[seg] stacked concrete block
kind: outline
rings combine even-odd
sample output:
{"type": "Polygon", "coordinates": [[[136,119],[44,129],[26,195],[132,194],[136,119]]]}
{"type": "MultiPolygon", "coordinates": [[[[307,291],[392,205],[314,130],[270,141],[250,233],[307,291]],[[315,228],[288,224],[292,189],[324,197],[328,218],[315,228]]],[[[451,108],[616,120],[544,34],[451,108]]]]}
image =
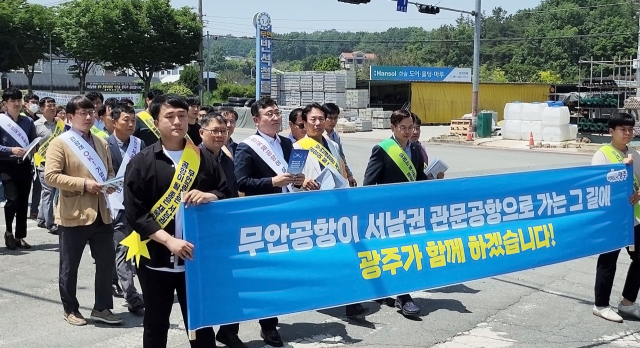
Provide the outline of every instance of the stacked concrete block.
{"type": "Polygon", "coordinates": [[[346,104],[348,108],[359,109],[366,108],[369,103],[369,91],[364,89],[357,89],[353,90],[346,90],[346,104]]]}
{"type": "Polygon", "coordinates": [[[390,111],[374,110],[372,113],[372,128],[375,129],[389,129],[391,125],[390,120],[390,119],[392,112],[390,111]]]}

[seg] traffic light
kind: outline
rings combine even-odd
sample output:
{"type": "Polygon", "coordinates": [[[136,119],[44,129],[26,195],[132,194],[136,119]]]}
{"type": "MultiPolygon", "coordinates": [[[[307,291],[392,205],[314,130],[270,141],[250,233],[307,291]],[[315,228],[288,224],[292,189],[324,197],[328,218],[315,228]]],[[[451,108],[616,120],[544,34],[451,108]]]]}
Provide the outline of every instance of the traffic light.
{"type": "Polygon", "coordinates": [[[418,10],[420,13],[431,14],[437,14],[440,12],[440,8],[436,6],[428,5],[420,5],[418,6],[418,10]]]}
{"type": "Polygon", "coordinates": [[[365,4],[370,3],[371,0],[338,0],[338,2],[340,2],[352,4],[365,4]]]}

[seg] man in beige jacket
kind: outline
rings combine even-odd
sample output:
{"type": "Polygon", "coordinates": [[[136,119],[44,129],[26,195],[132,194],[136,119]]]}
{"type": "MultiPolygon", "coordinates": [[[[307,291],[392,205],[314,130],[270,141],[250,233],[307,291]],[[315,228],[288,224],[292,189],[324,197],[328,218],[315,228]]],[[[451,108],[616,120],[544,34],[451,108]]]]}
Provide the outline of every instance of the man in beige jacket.
{"type": "Polygon", "coordinates": [[[54,139],[50,144],[46,154],[44,178],[47,184],[60,190],[59,199],[55,215],[55,222],[59,225],[60,251],[59,288],[64,310],[64,318],[69,324],[78,326],[86,325],[86,321],[79,311],[79,305],[76,295],[78,269],[85,246],[88,242],[96,265],[95,282],[95,302],[90,319],[110,324],[119,324],[122,320],[111,312],[113,301],[111,290],[112,271],[115,263],[115,254],[113,246],[113,234],[112,219],[105,194],[113,193],[114,189],[104,189],[102,183],[115,177],[107,142],[103,139],[89,132],[96,118],[93,103],[82,95],[69,100],[66,109],[67,116],[71,121],[72,128],[54,139]]]}

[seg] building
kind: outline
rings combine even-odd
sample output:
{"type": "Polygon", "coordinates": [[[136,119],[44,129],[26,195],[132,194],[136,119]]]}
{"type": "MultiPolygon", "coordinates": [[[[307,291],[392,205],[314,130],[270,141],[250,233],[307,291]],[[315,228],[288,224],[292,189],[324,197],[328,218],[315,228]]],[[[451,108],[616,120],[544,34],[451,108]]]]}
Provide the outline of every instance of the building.
{"type": "MultiPolygon", "coordinates": [[[[94,91],[98,91],[104,93],[120,93],[135,94],[142,93],[145,84],[137,77],[123,76],[109,76],[87,75],[84,88],[85,92],[94,91]]],[[[32,85],[33,90],[51,91],[59,93],[66,93],[75,94],[79,92],[79,79],[69,74],[56,74],[52,75],[46,74],[35,74],[33,78],[32,85]]],[[[22,90],[28,90],[28,79],[26,75],[22,73],[5,73],[0,75],[0,88],[5,89],[9,87],[15,87],[22,90]]],[[[151,83],[160,83],[159,79],[153,78],[151,83]]]]}
{"type": "Polygon", "coordinates": [[[377,60],[377,56],[372,53],[364,53],[360,51],[354,52],[344,52],[339,56],[341,68],[348,70],[354,70],[355,67],[360,68],[367,64],[373,64],[377,60]]]}

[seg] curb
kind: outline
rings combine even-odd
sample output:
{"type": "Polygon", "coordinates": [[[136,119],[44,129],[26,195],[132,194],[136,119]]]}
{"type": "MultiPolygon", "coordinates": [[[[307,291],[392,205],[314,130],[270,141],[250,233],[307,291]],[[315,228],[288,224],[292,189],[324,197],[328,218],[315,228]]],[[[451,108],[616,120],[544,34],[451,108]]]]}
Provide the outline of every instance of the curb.
{"type": "Polygon", "coordinates": [[[579,147],[569,147],[565,148],[559,147],[551,147],[537,146],[530,148],[521,148],[502,146],[488,146],[484,144],[495,142],[490,140],[481,142],[473,141],[467,141],[464,139],[443,139],[435,137],[427,141],[428,144],[457,146],[462,147],[473,147],[485,149],[505,150],[524,151],[542,153],[580,155],[593,155],[599,149],[601,145],[594,146],[589,144],[580,144],[579,147]],[[576,151],[566,151],[570,149],[574,150],[576,151]]]}

